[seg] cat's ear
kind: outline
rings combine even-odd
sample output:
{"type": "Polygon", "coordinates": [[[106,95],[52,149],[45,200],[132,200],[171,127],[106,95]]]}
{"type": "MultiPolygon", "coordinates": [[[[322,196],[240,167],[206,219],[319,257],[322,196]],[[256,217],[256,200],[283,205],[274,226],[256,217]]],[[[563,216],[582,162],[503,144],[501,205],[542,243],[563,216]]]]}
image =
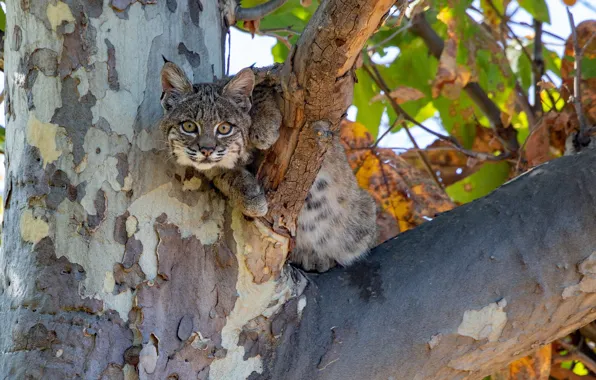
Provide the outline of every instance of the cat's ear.
{"type": "Polygon", "coordinates": [[[178,101],[185,95],[193,91],[193,87],[190,81],[184,73],[182,69],[172,62],[168,61],[164,58],[164,65],[161,71],[161,80],[162,90],[161,103],[164,110],[168,111],[173,108],[178,101]]]}
{"type": "Polygon", "coordinates": [[[255,77],[251,68],[244,68],[235,75],[226,85],[223,90],[223,95],[231,99],[235,103],[244,108],[250,108],[250,98],[255,85],[255,77]]]}
{"type": "Polygon", "coordinates": [[[192,92],[192,85],[190,81],[185,74],[182,69],[172,62],[167,61],[162,68],[161,73],[161,77],[162,91],[165,93],[175,93],[179,95],[183,95],[192,92]]]}

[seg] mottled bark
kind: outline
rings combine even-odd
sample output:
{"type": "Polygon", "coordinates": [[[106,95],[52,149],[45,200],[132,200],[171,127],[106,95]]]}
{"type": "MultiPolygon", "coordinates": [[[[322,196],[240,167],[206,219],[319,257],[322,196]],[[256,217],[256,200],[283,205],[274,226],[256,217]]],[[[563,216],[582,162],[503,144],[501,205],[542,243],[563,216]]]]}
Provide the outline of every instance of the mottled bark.
{"type": "Polygon", "coordinates": [[[6,35],[7,161],[4,231],[0,270],[0,377],[13,379],[128,378],[243,378],[260,369],[261,361],[246,352],[238,342],[242,328],[255,317],[275,311],[292,293],[294,284],[279,274],[287,253],[288,240],[268,232],[261,224],[248,223],[208,186],[206,180],[169,162],[156,121],[161,112],[159,74],[163,55],[180,65],[199,82],[221,76],[223,69],[223,20],[217,3],[190,0],[150,1],[38,0],[7,2],[9,15],[6,35]]]}
{"type": "MultiPolygon", "coordinates": [[[[195,81],[222,74],[222,16],[217,3],[194,0],[143,1],[45,0],[9,2],[5,57],[7,102],[7,163],[4,232],[0,266],[0,371],[1,378],[204,379],[249,379],[476,378],[595,318],[594,247],[593,152],[562,159],[538,168],[486,198],[446,214],[376,249],[364,263],[311,278],[309,284],[300,272],[284,265],[290,245],[288,237],[273,232],[261,221],[247,221],[238,210],[231,209],[203,178],[168,161],[155,123],[160,113],[159,71],[162,54],[194,74],[195,81]]],[[[271,219],[290,229],[311,181],[316,175],[328,136],[324,128],[334,129],[351,99],[351,65],[391,2],[324,1],[284,68],[265,80],[281,79],[284,95],[285,126],[282,138],[260,171],[272,193],[271,219]]]]}

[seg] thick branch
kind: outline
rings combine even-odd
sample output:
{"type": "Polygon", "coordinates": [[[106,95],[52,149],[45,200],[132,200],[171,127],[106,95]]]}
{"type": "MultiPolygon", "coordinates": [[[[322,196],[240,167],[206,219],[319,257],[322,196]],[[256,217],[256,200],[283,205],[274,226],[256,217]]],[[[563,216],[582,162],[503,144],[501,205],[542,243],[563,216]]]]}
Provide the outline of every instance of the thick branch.
{"type": "MultiPolygon", "coordinates": [[[[496,133],[503,141],[505,148],[510,152],[517,152],[519,148],[519,144],[517,141],[517,133],[515,129],[504,125],[501,118],[501,112],[497,105],[492,101],[478,83],[474,82],[470,82],[463,88],[471,99],[487,117],[496,133]]],[[[444,42],[440,37],[432,28],[426,19],[424,13],[420,13],[413,17],[412,30],[422,38],[432,55],[439,60],[444,47],[444,42]]]]}
{"type": "Polygon", "coordinates": [[[354,78],[351,69],[359,53],[370,36],[376,29],[394,1],[384,0],[371,2],[364,0],[329,0],[321,3],[283,66],[281,76],[284,122],[278,141],[268,154],[259,170],[259,177],[269,193],[269,213],[267,218],[276,227],[284,227],[293,233],[296,218],[301,209],[307,194],[320,168],[323,156],[330,142],[329,135],[339,129],[339,123],[352,101],[354,78]]]}
{"type": "Polygon", "coordinates": [[[239,6],[236,9],[235,13],[235,17],[236,21],[243,21],[258,20],[273,12],[287,2],[287,0],[271,0],[267,2],[256,6],[251,8],[243,8],[239,6]]]}
{"type": "MultiPolygon", "coordinates": [[[[588,150],[581,154],[551,161],[510,182],[486,197],[448,212],[377,247],[366,260],[349,268],[312,276],[312,281],[306,290],[306,303],[301,320],[287,323],[273,359],[269,359],[270,378],[299,379],[479,379],[497,370],[513,360],[531,353],[537,348],[573,331],[596,318],[596,298],[593,269],[596,264],[596,170],[592,164],[596,158],[596,151],[588,150]]],[[[278,318],[288,322],[290,315],[296,315],[296,304],[289,303],[278,318]]]]}

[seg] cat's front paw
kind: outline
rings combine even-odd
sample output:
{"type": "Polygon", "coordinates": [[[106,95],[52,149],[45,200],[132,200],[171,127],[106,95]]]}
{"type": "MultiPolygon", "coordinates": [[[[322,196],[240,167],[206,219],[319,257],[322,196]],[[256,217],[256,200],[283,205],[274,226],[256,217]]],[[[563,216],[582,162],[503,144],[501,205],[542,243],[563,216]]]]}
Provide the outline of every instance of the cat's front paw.
{"type": "Polygon", "coordinates": [[[257,195],[251,197],[245,196],[241,201],[239,206],[243,214],[250,217],[260,217],[266,215],[268,210],[268,206],[266,198],[264,192],[260,191],[257,195]]]}

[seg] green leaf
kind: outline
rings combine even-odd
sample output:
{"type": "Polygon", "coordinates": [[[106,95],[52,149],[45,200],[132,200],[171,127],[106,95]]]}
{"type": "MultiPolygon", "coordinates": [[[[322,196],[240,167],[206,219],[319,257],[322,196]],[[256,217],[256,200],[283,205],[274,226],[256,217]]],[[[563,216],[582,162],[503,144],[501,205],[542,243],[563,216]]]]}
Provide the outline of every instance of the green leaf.
{"type": "Polygon", "coordinates": [[[570,361],[563,361],[561,364],[561,368],[566,369],[571,369],[573,365],[573,360],[568,360],[570,361]]]}
{"type": "Polygon", "coordinates": [[[3,9],[0,6],[0,29],[1,31],[5,31],[6,23],[6,15],[3,9]]]}
{"type": "Polygon", "coordinates": [[[357,72],[358,84],[357,82],[354,88],[354,95],[353,104],[358,108],[356,120],[366,126],[371,135],[375,137],[377,136],[381,119],[385,106],[382,102],[371,102],[372,97],[380,93],[380,90],[364,70],[358,68],[357,72]]]}
{"type": "Polygon", "coordinates": [[[550,24],[550,20],[548,6],[544,0],[518,0],[519,5],[529,13],[535,18],[546,23],[550,24]]]}
{"type": "Polygon", "coordinates": [[[497,163],[485,163],[478,171],[446,188],[448,195],[454,200],[458,202],[465,203],[469,202],[486,195],[501,185],[507,180],[509,172],[509,164],[505,162],[497,163]]]}
{"type": "Polygon", "coordinates": [[[286,59],[289,53],[289,50],[286,45],[278,41],[272,48],[272,53],[274,60],[274,62],[279,63],[283,63],[286,59]]]}
{"type": "Polygon", "coordinates": [[[462,142],[463,146],[469,149],[472,147],[476,132],[476,123],[473,117],[481,114],[477,109],[476,105],[472,102],[466,93],[463,90],[458,100],[453,100],[440,96],[432,102],[439,112],[443,127],[449,134],[457,138],[462,142]]]}
{"type": "Polygon", "coordinates": [[[581,61],[581,70],[582,78],[587,79],[596,77],[596,58],[583,57],[581,61]]]}
{"type": "Polygon", "coordinates": [[[545,69],[551,71],[560,77],[561,75],[561,59],[557,53],[544,47],[543,50],[543,54],[545,65],[545,69]]]}

